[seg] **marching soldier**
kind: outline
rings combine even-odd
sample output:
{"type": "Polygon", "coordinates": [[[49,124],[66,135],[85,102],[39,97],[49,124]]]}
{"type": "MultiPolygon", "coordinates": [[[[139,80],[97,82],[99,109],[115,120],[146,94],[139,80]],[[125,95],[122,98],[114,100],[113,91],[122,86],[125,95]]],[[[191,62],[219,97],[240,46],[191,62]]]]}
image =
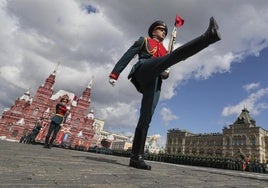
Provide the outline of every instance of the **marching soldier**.
{"type": "Polygon", "coordinates": [[[138,62],[133,67],[128,77],[139,92],[143,95],[141,103],[140,115],[135,132],[132,149],[132,154],[129,165],[131,167],[142,169],[151,170],[151,166],[146,164],[143,156],[145,143],[150,122],[159,99],[161,88],[162,78],[167,78],[168,74],[165,75],[161,74],[170,67],[181,61],[182,61],[195,54],[221,39],[218,29],[218,25],[213,17],[211,17],[208,29],[204,34],[178,48],[168,54],[166,49],[163,44],[163,41],[167,35],[168,29],[166,25],[163,21],[156,21],[149,27],[148,32],[149,37],[140,37],[125,53],[116,64],[109,76],[109,81],[112,86],[114,86],[120,74],[125,68],[136,54],[138,54],[139,58],[138,62]]]}

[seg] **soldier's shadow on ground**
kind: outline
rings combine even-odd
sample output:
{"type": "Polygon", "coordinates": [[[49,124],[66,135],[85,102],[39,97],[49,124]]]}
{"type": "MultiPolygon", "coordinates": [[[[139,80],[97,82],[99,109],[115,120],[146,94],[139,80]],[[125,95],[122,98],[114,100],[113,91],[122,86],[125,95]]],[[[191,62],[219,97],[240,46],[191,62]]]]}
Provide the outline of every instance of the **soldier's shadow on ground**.
{"type": "Polygon", "coordinates": [[[127,166],[129,165],[122,163],[120,163],[116,160],[109,159],[100,157],[94,157],[86,156],[88,157],[82,156],[73,156],[71,157],[78,158],[84,158],[88,160],[91,160],[101,162],[116,164],[119,165],[128,167],[127,166]]]}

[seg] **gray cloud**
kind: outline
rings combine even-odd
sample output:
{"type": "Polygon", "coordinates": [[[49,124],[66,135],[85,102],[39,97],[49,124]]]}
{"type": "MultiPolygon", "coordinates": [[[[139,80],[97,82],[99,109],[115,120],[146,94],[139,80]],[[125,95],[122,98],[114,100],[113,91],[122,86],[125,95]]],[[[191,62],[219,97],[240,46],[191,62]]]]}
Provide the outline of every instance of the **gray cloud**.
{"type": "Polygon", "coordinates": [[[247,0],[228,1],[198,0],[181,1],[176,0],[147,2],[143,0],[129,1],[123,1],[115,0],[111,1],[71,0],[50,0],[46,1],[36,0],[11,1],[0,0],[0,19],[1,25],[0,38],[1,42],[0,51],[0,85],[1,89],[0,108],[8,107],[30,87],[32,95],[54,69],[58,61],[62,62],[57,74],[54,90],[64,89],[81,95],[93,75],[94,81],[92,89],[92,104],[98,117],[106,119],[106,126],[117,127],[133,128],[137,119],[140,96],[126,78],[131,65],[122,73],[115,88],[111,87],[108,83],[108,76],[113,66],[128,47],[141,35],[147,35],[147,27],[158,18],[166,21],[171,31],[175,16],[178,12],[185,20],[184,26],[179,28],[176,47],[202,34],[207,29],[209,17],[213,15],[217,20],[224,40],[188,60],[172,67],[170,79],[163,86],[163,90],[168,91],[162,93],[161,100],[166,100],[175,96],[177,87],[184,81],[190,79],[206,79],[214,74],[230,71],[231,64],[239,62],[249,55],[257,55],[264,48],[268,46],[268,23],[268,8],[266,0],[253,1],[247,0]],[[84,7],[90,5],[96,8],[95,12],[88,13],[84,7]],[[111,109],[118,113],[109,113],[111,109]]]}

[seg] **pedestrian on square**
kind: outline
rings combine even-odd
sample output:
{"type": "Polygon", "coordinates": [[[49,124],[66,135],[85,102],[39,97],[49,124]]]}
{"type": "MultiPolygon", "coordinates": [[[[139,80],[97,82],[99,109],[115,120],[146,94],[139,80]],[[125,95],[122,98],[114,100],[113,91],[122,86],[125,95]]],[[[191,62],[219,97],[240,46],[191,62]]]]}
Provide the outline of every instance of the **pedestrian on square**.
{"type": "Polygon", "coordinates": [[[68,112],[67,106],[66,106],[69,101],[65,98],[62,98],[58,104],[56,106],[56,114],[52,117],[48,131],[47,135],[46,135],[44,148],[48,148],[50,149],[53,145],[53,143],[62,125],[60,124],[64,123],[65,119],[65,118],[67,115],[67,110],[68,112]],[[52,131],[53,133],[52,137],[51,138],[52,131]]]}

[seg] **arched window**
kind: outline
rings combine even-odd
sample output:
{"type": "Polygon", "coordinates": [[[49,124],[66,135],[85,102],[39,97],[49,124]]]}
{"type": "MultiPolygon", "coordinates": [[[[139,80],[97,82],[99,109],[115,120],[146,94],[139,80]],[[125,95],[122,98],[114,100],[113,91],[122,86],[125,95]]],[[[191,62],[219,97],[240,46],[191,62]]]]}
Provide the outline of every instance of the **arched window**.
{"type": "Polygon", "coordinates": [[[213,154],[213,151],[210,149],[207,150],[207,155],[210,156],[214,155],[213,154]]]}
{"type": "Polygon", "coordinates": [[[204,155],[205,152],[204,149],[200,149],[199,154],[200,155],[204,155]]]}
{"type": "Polygon", "coordinates": [[[36,109],[35,107],[32,115],[35,116],[38,114],[39,109],[36,107],[36,109]]]}
{"type": "Polygon", "coordinates": [[[216,152],[216,156],[222,156],[222,151],[219,149],[217,149],[216,152]]]}
{"type": "Polygon", "coordinates": [[[240,136],[239,135],[237,139],[238,141],[238,145],[242,145],[242,137],[240,136]]]}
{"type": "Polygon", "coordinates": [[[8,123],[7,128],[6,126],[6,131],[10,131],[12,127],[13,124],[12,123],[8,123]]]}
{"type": "Polygon", "coordinates": [[[18,130],[14,130],[12,133],[12,137],[16,137],[18,134],[18,130]]]}
{"type": "Polygon", "coordinates": [[[186,140],[186,145],[190,145],[190,140],[186,140]]]}
{"type": "Polygon", "coordinates": [[[253,146],[255,146],[256,142],[255,136],[253,135],[251,136],[250,137],[250,144],[253,146]]]}
{"type": "Polygon", "coordinates": [[[231,153],[230,152],[226,152],[225,155],[225,157],[231,157],[231,153]]]}
{"type": "Polygon", "coordinates": [[[246,136],[244,135],[243,134],[242,139],[243,145],[247,145],[246,136]]]}
{"type": "Polygon", "coordinates": [[[78,117],[75,121],[75,126],[78,126],[80,122],[80,119],[78,117]]]}
{"type": "Polygon", "coordinates": [[[19,105],[17,108],[17,111],[21,111],[22,109],[21,105],[20,107],[19,105]]]}
{"type": "Polygon", "coordinates": [[[238,145],[238,140],[237,136],[234,136],[233,141],[233,145],[238,145]]]}
{"type": "Polygon", "coordinates": [[[229,146],[230,146],[230,138],[228,136],[226,139],[226,145],[229,146]]]}

